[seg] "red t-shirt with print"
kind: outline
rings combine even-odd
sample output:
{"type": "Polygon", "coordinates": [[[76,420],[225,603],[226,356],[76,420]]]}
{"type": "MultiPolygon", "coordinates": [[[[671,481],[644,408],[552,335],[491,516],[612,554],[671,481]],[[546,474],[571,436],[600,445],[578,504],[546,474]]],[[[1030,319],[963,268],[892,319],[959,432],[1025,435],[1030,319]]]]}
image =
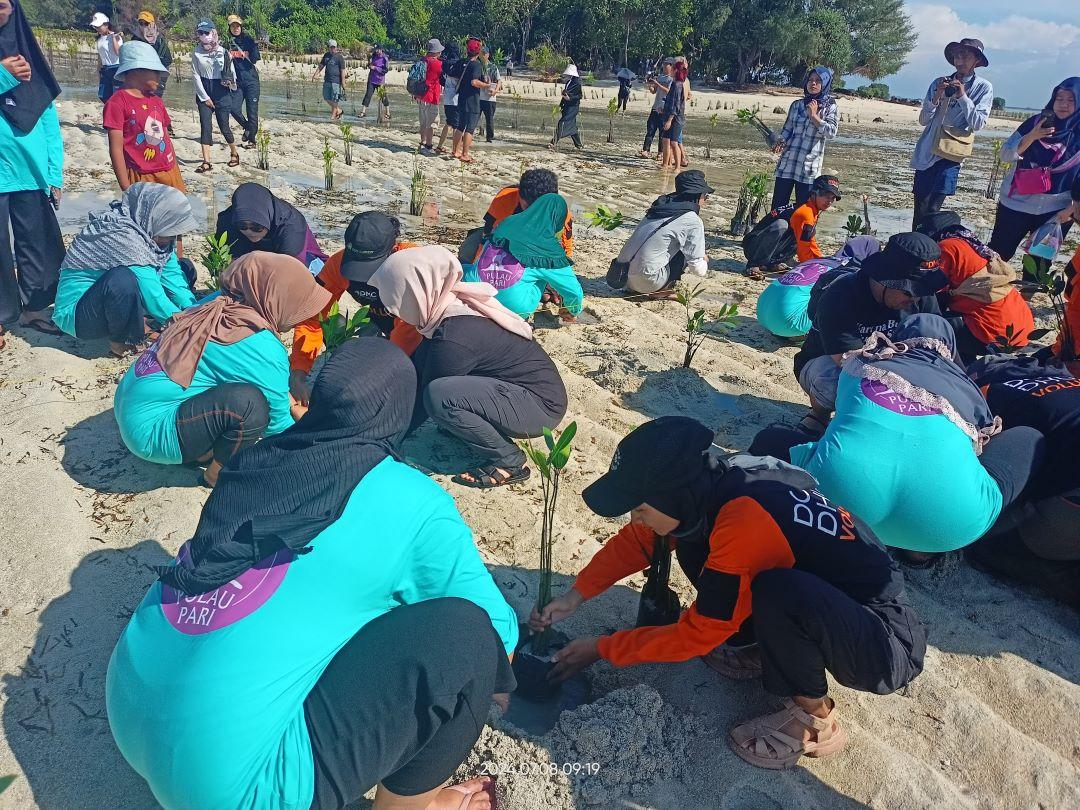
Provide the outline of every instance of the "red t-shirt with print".
{"type": "Polygon", "coordinates": [[[125,160],[128,167],[145,174],[170,171],[176,164],[175,152],[167,131],[171,121],[162,99],[156,96],[131,95],[125,88],[113,94],[103,108],[103,123],[106,129],[121,131],[123,135],[125,160]]]}

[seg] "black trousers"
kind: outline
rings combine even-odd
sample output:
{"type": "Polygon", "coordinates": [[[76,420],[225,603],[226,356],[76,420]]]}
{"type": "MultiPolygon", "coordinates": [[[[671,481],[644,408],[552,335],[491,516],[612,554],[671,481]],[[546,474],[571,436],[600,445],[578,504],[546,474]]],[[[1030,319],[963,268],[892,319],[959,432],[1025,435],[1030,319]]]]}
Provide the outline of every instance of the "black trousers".
{"type": "Polygon", "coordinates": [[[627,87],[620,86],[617,97],[617,110],[626,110],[627,104],[630,97],[630,89],[627,87]]]}
{"type": "Polygon", "coordinates": [[[495,100],[480,100],[480,108],[484,120],[486,141],[490,142],[494,140],[494,119],[497,103],[495,100]]]}
{"type": "Polygon", "coordinates": [[[423,404],[429,417],[446,430],[463,441],[489,464],[505,469],[520,467],[525,463],[525,453],[515,444],[514,439],[535,438],[543,435],[543,428],[555,428],[565,414],[552,412],[545,403],[530,391],[520,386],[493,378],[477,376],[456,376],[434,379],[423,391],[423,404]]]}
{"type": "Polygon", "coordinates": [[[233,119],[237,121],[243,130],[242,141],[249,143],[255,143],[259,127],[259,103],[261,88],[261,83],[258,71],[254,69],[242,71],[237,71],[237,96],[231,105],[230,113],[233,119]],[[243,104],[243,113],[240,109],[243,104]]]}
{"type": "Polygon", "coordinates": [[[213,144],[212,122],[215,117],[220,131],[227,144],[233,144],[235,139],[230,122],[230,116],[233,110],[233,92],[224,87],[219,80],[203,80],[208,87],[209,94],[215,106],[212,111],[204,102],[197,99],[197,106],[200,123],[200,144],[209,146],[213,144]]]}
{"type": "Polygon", "coordinates": [[[978,358],[987,354],[987,345],[973,334],[964,321],[963,316],[948,316],[946,319],[953,328],[957,341],[957,351],[960,356],[962,364],[966,366],[978,358]]]}
{"type": "MultiPolygon", "coordinates": [[[[651,110],[647,122],[647,129],[643,145],[643,151],[648,152],[651,150],[653,139],[661,132],[664,120],[662,111],[651,110]]],[[[662,145],[658,140],[658,154],[662,149],[662,145]]]]}
{"type": "Polygon", "coordinates": [[[468,755],[484,727],[493,694],[512,691],[516,685],[505,650],[486,613],[471,602],[458,598],[440,598],[398,607],[366,624],[333,658],[305,700],[304,707],[314,763],[315,784],[313,810],[350,806],[379,782],[398,795],[415,796],[434,789],[447,780],[468,755]]]}
{"type": "Polygon", "coordinates": [[[371,100],[377,89],[377,85],[372,84],[369,79],[367,83],[365,92],[362,103],[362,107],[366,110],[370,105],[371,100]]]}
{"type": "MultiPolygon", "coordinates": [[[[1002,507],[1003,511],[1019,498],[1027,484],[1039,472],[1045,453],[1045,439],[1039,431],[1025,426],[1019,426],[1004,431],[989,439],[978,459],[986,471],[998,485],[1003,497],[1002,507]]],[[[790,463],[790,448],[814,440],[804,432],[781,426],[770,426],[759,432],[755,437],[748,451],[751,455],[768,455],[790,463]]]]}
{"type": "MultiPolygon", "coordinates": [[[[1021,242],[1045,223],[1056,216],[1058,212],[1043,214],[1032,214],[1016,211],[998,203],[994,227],[988,246],[995,251],[1006,261],[1010,260],[1015,254],[1021,242]]],[[[1063,234],[1067,234],[1073,221],[1069,221],[1061,225],[1063,234]]]]}
{"type": "Polygon", "coordinates": [[[127,267],[115,267],[103,273],[86,292],[79,301],[75,310],[75,333],[78,338],[88,340],[106,338],[115,342],[134,345],[142,341],[145,335],[145,310],[136,275],[127,267]]]}
{"type": "Polygon", "coordinates": [[[765,267],[790,261],[797,253],[796,241],[788,222],[780,217],[762,227],[753,229],[743,237],[742,246],[748,267],[765,267]]]}
{"type": "Polygon", "coordinates": [[[907,685],[922,672],[926,643],[925,630],[905,598],[866,606],[816,575],[801,570],[781,568],[759,573],[751,583],[754,632],[761,651],[764,689],[777,696],[821,698],[827,694],[826,670],[843,686],[875,694],[889,694],[907,685]]]}
{"type": "Polygon", "coordinates": [[[774,190],[771,205],[772,209],[776,209],[788,204],[793,190],[795,194],[795,205],[801,205],[807,201],[811,192],[811,184],[800,182],[790,178],[784,178],[776,177],[774,183],[774,190]]]}
{"type": "Polygon", "coordinates": [[[176,427],[183,463],[190,463],[203,458],[211,452],[214,460],[224,465],[236,452],[252,444],[264,435],[269,422],[269,408],[265,396],[258,387],[250,383],[226,383],[214,387],[183,402],[176,416],[176,427]]]}
{"type": "Polygon", "coordinates": [[[59,226],[49,198],[42,190],[0,192],[0,324],[14,321],[22,311],[37,311],[45,309],[54,302],[59,276],[59,268],[65,256],[65,249],[59,226]]]}

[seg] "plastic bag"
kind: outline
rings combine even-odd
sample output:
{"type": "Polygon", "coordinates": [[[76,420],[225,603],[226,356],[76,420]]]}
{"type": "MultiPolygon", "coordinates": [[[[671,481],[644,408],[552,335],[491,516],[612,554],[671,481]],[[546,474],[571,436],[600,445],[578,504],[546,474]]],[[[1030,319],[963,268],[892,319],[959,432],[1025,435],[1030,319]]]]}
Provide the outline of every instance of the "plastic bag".
{"type": "Polygon", "coordinates": [[[1063,240],[1062,228],[1056,217],[1049,220],[1037,229],[1025,245],[1025,251],[1033,256],[1044,259],[1048,262],[1053,262],[1056,258],[1063,240]]]}

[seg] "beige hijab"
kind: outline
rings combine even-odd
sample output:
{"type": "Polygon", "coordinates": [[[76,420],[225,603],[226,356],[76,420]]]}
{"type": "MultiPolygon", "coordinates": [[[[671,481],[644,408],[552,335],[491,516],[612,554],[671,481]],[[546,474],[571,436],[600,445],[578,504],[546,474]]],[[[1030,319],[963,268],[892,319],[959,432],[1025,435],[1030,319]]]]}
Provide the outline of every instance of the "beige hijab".
{"type": "Polygon", "coordinates": [[[261,330],[281,333],[318,314],[330,303],[331,293],[317,283],[308,269],[295,257],[263,252],[253,252],[234,261],[222,274],[221,295],[203,304],[186,310],[173,317],[155,347],[158,362],[169,378],[184,388],[189,387],[208,340],[220,344],[233,344],[261,330]]]}
{"type": "Polygon", "coordinates": [[[528,323],[496,300],[497,290],[491,285],[481,282],[462,282],[463,272],[458,259],[442,246],[428,246],[398,252],[390,256],[372,276],[369,283],[377,289],[383,305],[396,316],[417,328],[421,335],[430,338],[446,318],[458,316],[478,316],[488,318],[507,331],[527,339],[532,339],[532,330],[528,323]]]}

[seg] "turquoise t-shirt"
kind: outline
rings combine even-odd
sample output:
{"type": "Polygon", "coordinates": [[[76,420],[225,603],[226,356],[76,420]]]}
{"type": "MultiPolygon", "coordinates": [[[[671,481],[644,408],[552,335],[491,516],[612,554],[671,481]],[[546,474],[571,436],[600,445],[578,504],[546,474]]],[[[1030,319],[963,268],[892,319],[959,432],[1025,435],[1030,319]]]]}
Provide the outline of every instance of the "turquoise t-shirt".
{"type": "Polygon", "coordinates": [[[812,288],[821,275],[840,264],[834,261],[813,260],[798,265],[768,285],[759,296],[756,308],[757,319],[766,330],[779,337],[788,338],[801,336],[808,333],[812,325],[807,310],[812,288]]]}
{"type": "MultiPolygon", "coordinates": [[[[530,318],[539,306],[545,287],[549,285],[562,296],[565,308],[573,315],[579,315],[583,306],[583,290],[572,266],[554,269],[525,267],[521,279],[511,286],[499,291],[496,297],[499,302],[512,311],[524,318],[530,318]]],[[[477,265],[471,263],[462,265],[464,273],[463,282],[481,282],[477,265]]]]}
{"type": "MultiPolygon", "coordinates": [[[[54,103],[50,104],[44,111],[31,131],[26,133],[12,127],[5,116],[0,115],[0,193],[40,190],[47,193],[50,186],[63,187],[63,176],[64,148],[57,111],[54,103]]],[[[0,95],[18,86],[19,81],[4,68],[0,66],[0,95]]]]}
{"type": "Polygon", "coordinates": [[[185,389],[169,378],[158,363],[154,345],[144,352],[122,377],[114,398],[114,412],[122,439],[130,451],[138,457],[160,464],[178,464],[182,461],[176,426],[177,412],[184,401],[223,383],[250,383],[256,385],[266,397],[270,418],[266,436],[282,432],[295,422],[290,414],[288,354],[281,341],[269,330],[261,330],[233,344],[207,343],[189,387],[185,389]]]}
{"type": "Polygon", "coordinates": [[[106,683],[107,715],[118,748],[165,808],[308,810],[315,786],[312,753],[304,716],[303,702],[336,653],[367,623],[398,606],[443,597],[463,597],[487,611],[509,654],[517,642],[517,619],[484,566],[469,531],[448,494],[420,472],[388,458],[375,467],[354,490],[341,517],[312,541],[312,552],[297,556],[281,551],[228,584],[198,597],[179,597],[159,582],[153,585],[133,615],[110,660],[106,683]]]}
{"type": "Polygon", "coordinates": [[[862,380],[842,372],[839,381],[835,416],[820,441],[793,447],[790,460],[816,477],[821,492],[865,521],[885,545],[920,552],[944,552],[964,547],[981,537],[994,523],[1002,508],[1002,491],[980,463],[967,435],[938,411],[919,405],[876,381],[862,380]]]}
{"type": "MultiPolygon", "coordinates": [[[[160,272],[153,266],[133,266],[129,268],[135,275],[147,315],[163,323],[182,309],[195,305],[196,299],[188,284],[174,251],[160,272]]],[[[99,270],[61,270],[53,314],[53,322],[67,334],[75,336],[75,310],[81,298],[108,268],[99,270]]]]}

